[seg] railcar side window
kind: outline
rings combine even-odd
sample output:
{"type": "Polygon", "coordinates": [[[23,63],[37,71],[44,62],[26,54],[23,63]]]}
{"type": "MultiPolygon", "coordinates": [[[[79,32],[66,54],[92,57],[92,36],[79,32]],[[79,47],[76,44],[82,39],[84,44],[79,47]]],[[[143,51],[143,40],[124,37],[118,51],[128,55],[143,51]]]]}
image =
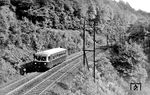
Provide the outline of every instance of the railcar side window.
{"type": "Polygon", "coordinates": [[[57,53],[54,55],[52,55],[52,60],[60,57],[65,55],[66,53],[66,51],[62,51],[62,52],[57,53]]]}
{"type": "Polygon", "coordinates": [[[40,61],[41,57],[40,59],[40,56],[37,56],[37,60],[40,61]]]}
{"type": "Polygon", "coordinates": [[[41,56],[41,61],[46,61],[46,57],[44,55],[42,58],[41,56]]]}
{"type": "Polygon", "coordinates": [[[57,58],[56,57],[56,55],[53,55],[53,59],[57,58]]]}
{"type": "Polygon", "coordinates": [[[46,56],[35,56],[35,59],[39,61],[46,61],[46,56]]]}
{"type": "Polygon", "coordinates": [[[37,56],[34,55],[34,60],[37,59],[37,56]]]}
{"type": "Polygon", "coordinates": [[[48,60],[51,61],[51,56],[50,57],[49,55],[48,60]]]}

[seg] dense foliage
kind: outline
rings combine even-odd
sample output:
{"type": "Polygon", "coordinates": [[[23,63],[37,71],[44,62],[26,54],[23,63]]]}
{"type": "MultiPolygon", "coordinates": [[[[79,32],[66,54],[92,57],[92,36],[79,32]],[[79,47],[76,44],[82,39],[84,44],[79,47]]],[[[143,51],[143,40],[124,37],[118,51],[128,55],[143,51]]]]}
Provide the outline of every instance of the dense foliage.
{"type": "Polygon", "coordinates": [[[123,45],[117,44],[113,45],[113,46],[110,53],[110,61],[114,67],[118,72],[121,77],[123,77],[129,81],[129,80],[131,81],[144,83],[147,77],[147,74],[145,68],[148,65],[147,58],[144,53],[141,47],[135,43],[129,44],[127,43],[123,45]]]}
{"type": "Polygon", "coordinates": [[[109,59],[111,64],[121,77],[132,79],[136,81],[144,81],[147,75],[145,69],[145,64],[146,66],[150,55],[148,51],[150,50],[150,46],[149,42],[150,38],[149,35],[150,27],[149,20],[150,22],[149,14],[143,11],[135,11],[129,4],[122,1],[118,2],[110,0],[0,0],[0,63],[0,83],[7,82],[10,78],[8,77],[18,75],[17,65],[27,63],[25,62],[30,62],[33,58],[32,54],[39,51],[56,47],[60,47],[67,48],[70,54],[82,50],[82,31],[84,24],[84,18],[86,25],[86,34],[88,47],[92,46],[92,38],[94,25],[94,21],[96,21],[95,27],[96,33],[96,45],[106,44],[111,46],[109,59]],[[144,56],[148,54],[148,59],[144,56]],[[135,76],[140,78],[133,79],[135,76]],[[144,49],[145,55],[143,52],[144,49]]]}

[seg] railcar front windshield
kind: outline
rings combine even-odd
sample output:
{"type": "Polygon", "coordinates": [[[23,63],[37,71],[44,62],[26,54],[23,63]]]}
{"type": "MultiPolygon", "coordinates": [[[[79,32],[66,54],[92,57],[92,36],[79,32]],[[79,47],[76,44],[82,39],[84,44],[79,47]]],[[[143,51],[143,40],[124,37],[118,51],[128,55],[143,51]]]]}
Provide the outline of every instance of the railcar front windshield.
{"type": "Polygon", "coordinates": [[[46,56],[44,56],[36,55],[35,58],[35,60],[40,61],[46,61],[46,56]]]}

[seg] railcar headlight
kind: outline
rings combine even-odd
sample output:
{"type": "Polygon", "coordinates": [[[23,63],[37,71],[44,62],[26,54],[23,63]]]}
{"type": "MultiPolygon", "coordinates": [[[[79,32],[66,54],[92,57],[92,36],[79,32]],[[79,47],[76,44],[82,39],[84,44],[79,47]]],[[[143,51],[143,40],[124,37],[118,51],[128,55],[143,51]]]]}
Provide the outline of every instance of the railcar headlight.
{"type": "Polygon", "coordinates": [[[47,63],[44,63],[44,65],[47,65],[47,63]]]}
{"type": "Polygon", "coordinates": [[[25,67],[23,70],[24,71],[26,71],[25,67]]]}
{"type": "Polygon", "coordinates": [[[35,61],[35,66],[37,64],[35,61]]]}

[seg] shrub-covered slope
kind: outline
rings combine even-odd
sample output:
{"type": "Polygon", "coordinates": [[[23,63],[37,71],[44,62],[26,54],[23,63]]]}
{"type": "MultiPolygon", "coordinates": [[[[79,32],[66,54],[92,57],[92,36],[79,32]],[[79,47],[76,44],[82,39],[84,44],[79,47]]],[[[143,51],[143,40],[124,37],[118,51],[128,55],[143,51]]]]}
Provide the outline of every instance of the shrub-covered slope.
{"type": "MultiPolygon", "coordinates": [[[[141,73],[142,71],[146,78],[145,65],[147,66],[147,60],[144,56],[142,49],[136,49],[134,45],[141,48],[140,45],[141,45],[149,59],[149,53],[145,51],[149,49],[149,36],[144,36],[149,34],[150,29],[149,18],[150,14],[143,11],[135,11],[129,4],[122,1],[117,2],[110,0],[0,0],[0,84],[7,82],[12,79],[19,74],[18,69],[18,65],[23,64],[29,62],[33,60],[33,53],[43,50],[50,49],[56,47],[60,47],[67,48],[70,54],[82,50],[82,33],[85,19],[86,34],[88,47],[91,47],[93,42],[92,41],[94,22],[93,18],[95,18],[96,24],[96,44],[99,45],[111,45],[113,48],[120,47],[119,50],[110,49],[110,57],[109,59],[111,64],[121,77],[128,76],[132,78],[130,70],[139,71],[136,76],[141,77],[142,75],[141,73]],[[140,70],[136,69],[140,66],[140,70]],[[128,68],[129,66],[134,68],[128,68]]],[[[137,80],[136,78],[132,80],[137,80]]]]}

